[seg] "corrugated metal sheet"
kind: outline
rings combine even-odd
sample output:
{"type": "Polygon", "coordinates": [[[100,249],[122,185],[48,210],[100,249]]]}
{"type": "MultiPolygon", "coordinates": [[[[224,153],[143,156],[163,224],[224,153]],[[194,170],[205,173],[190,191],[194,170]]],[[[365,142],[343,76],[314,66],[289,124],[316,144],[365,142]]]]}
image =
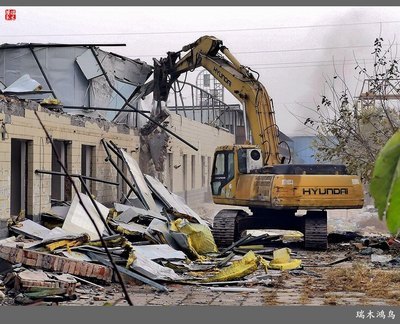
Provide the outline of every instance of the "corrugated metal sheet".
{"type": "MultiPolygon", "coordinates": [[[[97,70],[94,60],[90,60],[91,51],[86,47],[82,46],[60,47],[46,47],[44,43],[43,47],[34,47],[35,53],[58,99],[66,106],[103,107],[121,108],[124,103],[109,86],[103,76],[96,76],[100,73],[89,73],[97,70]],[[84,67],[87,78],[77,63],[77,58],[84,67]]],[[[143,84],[151,74],[152,68],[144,62],[136,61],[97,49],[98,56],[111,81],[125,96],[129,97],[136,87],[143,84]]],[[[41,84],[44,90],[50,90],[29,48],[19,47],[6,48],[0,46],[0,82],[8,86],[25,74],[29,74],[31,78],[41,84]]],[[[29,95],[29,99],[49,98],[52,94],[41,94],[39,95],[29,95]]],[[[104,114],[110,121],[116,113],[104,114]]],[[[70,114],[83,113],[79,110],[68,110],[70,114]]]]}

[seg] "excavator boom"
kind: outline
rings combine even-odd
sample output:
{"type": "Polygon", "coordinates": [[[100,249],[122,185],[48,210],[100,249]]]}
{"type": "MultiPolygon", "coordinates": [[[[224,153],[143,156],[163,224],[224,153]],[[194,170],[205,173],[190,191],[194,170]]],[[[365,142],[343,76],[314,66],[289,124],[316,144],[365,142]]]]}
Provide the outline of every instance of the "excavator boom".
{"type": "Polygon", "coordinates": [[[170,89],[172,85],[181,74],[195,69],[200,66],[204,67],[208,71],[235,97],[242,103],[247,117],[252,137],[252,143],[260,147],[265,165],[272,165],[281,163],[281,158],[279,154],[279,131],[275,121],[275,116],[271,101],[265,88],[253,75],[249,69],[241,65],[237,60],[223,44],[222,41],[210,36],[204,36],[193,43],[183,47],[181,52],[168,52],[168,56],[160,61],[156,61],[154,74],[156,79],[156,84],[161,85],[160,90],[154,92],[162,95],[156,96],[156,100],[166,101],[170,89]],[[187,54],[180,58],[182,51],[188,52],[187,54]]]}

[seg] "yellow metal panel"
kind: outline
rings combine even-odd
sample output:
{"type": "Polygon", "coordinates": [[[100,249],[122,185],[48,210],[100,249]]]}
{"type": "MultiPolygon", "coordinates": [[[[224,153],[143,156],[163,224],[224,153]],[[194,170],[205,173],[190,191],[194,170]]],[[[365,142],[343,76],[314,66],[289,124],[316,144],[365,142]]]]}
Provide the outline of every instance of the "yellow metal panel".
{"type": "Polygon", "coordinates": [[[233,205],[262,207],[269,208],[289,208],[312,209],[316,208],[321,209],[342,209],[361,208],[363,205],[363,189],[360,180],[357,176],[349,175],[291,175],[243,174],[238,177],[237,187],[235,188],[234,184],[235,180],[231,181],[232,187],[229,196],[225,195],[221,197],[214,196],[214,202],[218,204],[228,204],[233,205]],[[270,184],[270,190],[267,189],[270,184]]]}
{"type": "Polygon", "coordinates": [[[347,175],[277,175],[274,180],[272,196],[273,196],[273,205],[277,207],[293,206],[300,208],[359,208],[363,206],[363,190],[361,182],[357,176],[347,175]]]}

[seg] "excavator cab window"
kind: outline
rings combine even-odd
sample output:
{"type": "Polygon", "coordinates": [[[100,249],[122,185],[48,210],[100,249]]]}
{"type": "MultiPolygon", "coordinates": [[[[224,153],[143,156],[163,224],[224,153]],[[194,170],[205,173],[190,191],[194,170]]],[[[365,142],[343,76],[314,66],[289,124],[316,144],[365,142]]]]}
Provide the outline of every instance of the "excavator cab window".
{"type": "Polygon", "coordinates": [[[215,154],[214,161],[214,166],[212,175],[211,179],[212,195],[220,195],[223,187],[234,178],[234,153],[230,151],[220,151],[215,154]]]}
{"type": "Polygon", "coordinates": [[[239,149],[238,152],[238,164],[239,172],[243,174],[247,173],[247,150],[245,149],[239,149]]]}

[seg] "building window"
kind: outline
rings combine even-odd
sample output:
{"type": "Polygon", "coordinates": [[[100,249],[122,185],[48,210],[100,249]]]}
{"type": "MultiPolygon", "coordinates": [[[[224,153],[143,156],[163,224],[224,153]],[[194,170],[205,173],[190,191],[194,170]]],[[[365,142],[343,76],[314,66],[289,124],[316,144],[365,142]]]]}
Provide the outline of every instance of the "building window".
{"type": "Polygon", "coordinates": [[[201,156],[201,169],[202,183],[202,187],[203,189],[206,185],[206,172],[205,157],[203,156],[201,156]]]}
{"type": "MultiPolygon", "coordinates": [[[[93,171],[94,169],[93,164],[95,161],[94,157],[95,147],[93,146],[86,145],[82,145],[81,150],[81,175],[83,176],[90,177],[94,177],[93,171]]],[[[93,181],[83,179],[89,191],[93,191],[93,181]]],[[[83,193],[86,193],[83,184],[81,189],[83,193]]]]}
{"type": "Polygon", "coordinates": [[[203,76],[203,83],[204,87],[210,87],[210,74],[204,73],[203,76]]]}
{"type": "Polygon", "coordinates": [[[212,169],[211,171],[212,167],[211,157],[207,157],[207,165],[208,163],[207,170],[207,183],[208,191],[210,191],[211,187],[209,184],[210,184],[212,169]]]}
{"type": "Polygon", "coordinates": [[[192,185],[191,188],[194,189],[195,189],[195,185],[196,185],[195,181],[196,175],[195,159],[195,155],[192,155],[191,160],[191,173],[192,177],[190,178],[192,179],[191,184],[192,185]]]}
{"type": "MultiPolygon", "coordinates": [[[[56,200],[63,201],[71,199],[71,185],[68,180],[63,176],[55,175],[51,175],[51,199],[56,200]]],[[[56,150],[61,162],[69,172],[68,162],[71,152],[71,145],[70,141],[58,140],[54,140],[54,146],[56,150]]],[[[57,159],[57,156],[52,149],[52,171],[57,172],[63,172],[60,164],[57,159]]]]}
{"type": "Polygon", "coordinates": [[[184,197],[186,202],[187,200],[187,176],[188,178],[187,171],[187,156],[185,153],[183,156],[182,166],[183,165],[182,169],[183,177],[182,176],[183,181],[183,185],[182,189],[184,193],[184,197]]]}
{"type": "Polygon", "coordinates": [[[173,153],[168,153],[167,156],[167,179],[166,184],[168,189],[172,192],[173,192],[173,178],[174,174],[173,159],[173,153]]]}

